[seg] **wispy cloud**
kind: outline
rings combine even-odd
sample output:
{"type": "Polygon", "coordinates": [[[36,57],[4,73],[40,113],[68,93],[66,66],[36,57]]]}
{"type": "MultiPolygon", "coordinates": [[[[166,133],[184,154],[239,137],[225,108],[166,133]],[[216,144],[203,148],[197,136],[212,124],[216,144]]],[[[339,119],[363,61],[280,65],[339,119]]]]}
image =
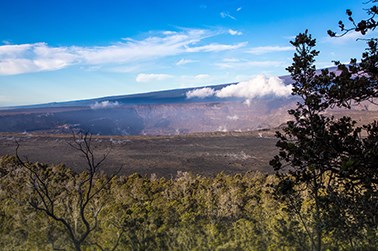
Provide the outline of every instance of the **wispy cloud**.
{"type": "Polygon", "coordinates": [[[183,59],[181,59],[175,64],[179,66],[184,65],[191,63],[198,62],[197,60],[183,59]]]}
{"type": "Polygon", "coordinates": [[[166,74],[150,74],[140,73],[142,74],[138,74],[136,78],[136,82],[146,82],[161,81],[169,79],[173,77],[172,75],[166,74]]]}
{"type": "Polygon", "coordinates": [[[236,30],[230,29],[228,31],[229,34],[234,36],[237,35],[239,36],[243,34],[242,32],[236,30]]]}
{"type": "Polygon", "coordinates": [[[33,72],[57,70],[65,67],[78,61],[78,57],[70,48],[62,47],[51,48],[45,43],[37,43],[33,44],[9,45],[0,46],[0,75],[10,75],[33,72]]]}
{"type": "MultiPolygon", "coordinates": [[[[233,44],[205,43],[206,39],[221,34],[210,30],[192,29],[185,29],[178,32],[170,31],[161,32],[141,40],[135,40],[129,38],[117,43],[106,46],[100,46],[84,47],[80,46],[60,47],[52,47],[45,43],[24,44],[16,45],[0,45],[0,75],[10,75],[46,71],[58,70],[73,65],[93,66],[100,65],[129,65],[163,58],[171,56],[177,56],[182,54],[202,52],[216,52],[237,49],[246,46],[246,43],[233,44]]],[[[187,63],[190,61],[182,61],[181,63],[187,63]]]]}
{"type": "Polygon", "coordinates": [[[249,43],[245,42],[242,42],[240,43],[231,45],[227,44],[219,44],[215,43],[202,46],[193,47],[189,47],[185,50],[188,52],[217,52],[222,51],[233,50],[238,49],[244,47],[249,43]]]}
{"type": "Polygon", "coordinates": [[[149,37],[143,40],[138,40],[128,39],[124,42],[121,42],[110,46],[86,48],[77,48],[77,52],[87,64],[121,63],[127,63],[176,55],[186,52],[184,48],[189,47],[210,36],[214,36],[210,32],[203,30],[187,30],[182,32],[168,32],[163,33],[163,36],[155,36],[149,37]]]}
{"type": "Polygon", "coordinates": [[[233,16],[228,13],[230,12],[223,11],[221,13],[220,11],[220,16],[223,18],[229,18],[233,20],[235,20],[237,19],[233,16]]]}
{"type": "Polygon", "coordinates": [[[260,55],[264,54],[277,52],[292,51],[294,50],[294,47],[292,46],[263,46],[259,47],[255,47],[248,50],[247,52],[256,55],[260,55]]]}
{"type": "Polygon", "coordinates": [[[242,10],[242,7],[239,7],[235,10],[238,12],[242,10]]]}

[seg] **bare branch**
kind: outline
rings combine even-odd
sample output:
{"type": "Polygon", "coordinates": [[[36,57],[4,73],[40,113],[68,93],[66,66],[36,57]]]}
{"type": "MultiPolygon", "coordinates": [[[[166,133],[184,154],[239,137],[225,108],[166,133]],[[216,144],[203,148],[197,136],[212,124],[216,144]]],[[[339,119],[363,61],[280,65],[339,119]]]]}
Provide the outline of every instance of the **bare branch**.
{"type": "MultiPolygon", "coordinates": [[[[54,208],[59,205],[53,192],[54,187],[49,186],[49,181],[53,174],[49,173],[49,170],[44,170],[43,167],[37,164],[32,165],[28,162],[23,161],[19,154],[20,143],[16,142],[16,157],[19,164],[29,171],[29,179],[34,196],[30,198],[29,205],[36,210],[42,212],[51,218],[64,226],[76,250],[81,250],[81,246],[85,244],[86,240],[90,234],[98,228],[99,221],[98,217],[104,205],[100,205],[97,209],[90,209],[90,205],[97,196],[108,187],[111,181],[119,172],[121,168],[113,175],[104,181],[97,188],[96,181],[100,177],[98,176],[99,168],[106,159],[110,151],[105,154],[97,161],[94,152],[92,142],[92,135],[87,133],[77,135],[73,133],[73,142],[68,144],[75,150],[79,151],[86,161],[87,166],[87,170],[81,174],[74,175],[74,179],[78,181],[78,186],[76,190],[76,195],[78,199],[78,209],[79,217],[84,229],[80,229],[76,230],[75,224],[68,221],[71,216],[57,215],[54,208]],[[87,213],[89,209],[92,213],[87,213]]],[[[69,191],[65,185],[62,191],[69,191]]],[[[120,236],[117,239],[118,246],[120,236]]],[[[66,214],[68,210],[64,210],[66,214]]],[[[96,246],[100,247],[98,244],[96,246]]]]}

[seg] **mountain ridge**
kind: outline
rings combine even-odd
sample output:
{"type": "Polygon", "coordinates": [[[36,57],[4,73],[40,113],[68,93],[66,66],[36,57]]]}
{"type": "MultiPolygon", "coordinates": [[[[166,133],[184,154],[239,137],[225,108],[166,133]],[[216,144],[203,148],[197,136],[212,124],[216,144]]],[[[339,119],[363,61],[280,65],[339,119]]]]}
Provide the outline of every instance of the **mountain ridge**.
{"type": "MultiPolygon", "coordinates": [[[[289,76],[282,76],[278,78],[260,78],[255,81],[206,86],[197,88],[187,88],[136,94],[112,96],[81,100],[15,107],[11,109],[0,110],[0,132],[31,132],[51,134],[61,134],[81,131],[101,135],[175,135],[208,132],[249,131],[269,129],[278,127],[290,119],[290,115],[286,112],[295,106],[299,98],[291,95],[291,89],[289,85],[293,82],[289,76]],[[197,96],[188,98],[188,92],[197,90],[197,96]]],[[[375,112],[366,104],[353,108],[353,116],[360,120],[375,118],[375,112]]],[[[352,111],[333,111],[341,115],[352,111]]]]}

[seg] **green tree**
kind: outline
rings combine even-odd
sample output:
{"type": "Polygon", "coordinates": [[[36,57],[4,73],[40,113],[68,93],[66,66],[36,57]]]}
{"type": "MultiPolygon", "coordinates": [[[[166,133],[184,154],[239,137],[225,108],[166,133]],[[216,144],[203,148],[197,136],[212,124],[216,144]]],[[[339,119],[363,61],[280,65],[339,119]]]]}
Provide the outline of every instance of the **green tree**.
{"type": "MultiPolygon", "coordinates": [[[[334,245],[338,249],[347,239],[349,248],[356,248],[373,249],[377,247],[378,177],[378,125],[377,121],[364,125],[359,125],[348,116],[337,119],[332,116],[325,116],[325,112],[337,106],[349,109],[356,104],[366,102],[374,103],[378,94],[377,75],[377,38],[368,39],[368,47],[363,54],[360,62],[353,58],[348,66],[337,62],[337,72],[331,72],[327,70],[317,71],[314,64],[315,59],[319,52],[315,50],[316,41],[306,32],[298,35],[295,40],[291,42],[296,49],[292,65],[287,68],[293,80],[293,94],[301,98],[295,109],[289,110],[289,114],[293,115],[294,120],[287,123],[287,127],[281,132],[277,133],[278,141],[277,145],[280,149],[279,155],[275,156],[271,163],[280,178],[280,182],[275,193],[287,201],[290,208],[295,212],[305,229],[314,249],[321,250],[326,238],[322,238],[325,234],[332,235],[334,245]],[[310,205],[310,217],[306,217],[305,204],[310,205]]],[[[353,20],[351,11],[347,10],[348,19],[352,22],[353,28],[347,29],[342,21],[338,22],[343,33],[356,31],[365,34],[368,30],[376,28],[377,24],[374,18],[377,13],[377,6],[372,6],[368,11],[369,18],[358,23],[353,20]]],[[[330,36],[338,36],[333,32],[329,31],[330,36]]]]}
{"type": "MultiPolygon", "coordinates": [[[[329,163],[331,158],[327,140],[327,127],[331,120],[320,113],[328,107],[327,103],[322,101],[321,94],[319,90],[322,84],[317,77],[316,73],[316,69],[314,65],[315,57],[320,53],[314,49],[316,41],[306,32],[298,35],[291,43],[297,49],[293,59],[293,63],[288,69],[294,82],[292,94],[300,97],[302,101],[297,104],[297,109],[289,110],[289,114],[293,115],[295,121],[289,121],[283,133],[277,132],[278,141],[277,145],[280,149],[279,155],[275,156],[271,163],[280,176],[279,191],[288,198],[292,207],[301,215],[302,211],[301,204],[290,200],[293,193],[298,193],[304,186],[309,192],[314,207],[311,226],[303,220],[303,216],[300,216],[309,236],[313,249],[321,250],[323,229],[322,214],[321,206],[323,189],[325,185],[327,172],[329,171],[329,163]],[[285,164],[290,167],[286,172],[280,172],[285,170],[285,164]]],[[[294,198],[299,195],[295,194],[294,198]]]]}

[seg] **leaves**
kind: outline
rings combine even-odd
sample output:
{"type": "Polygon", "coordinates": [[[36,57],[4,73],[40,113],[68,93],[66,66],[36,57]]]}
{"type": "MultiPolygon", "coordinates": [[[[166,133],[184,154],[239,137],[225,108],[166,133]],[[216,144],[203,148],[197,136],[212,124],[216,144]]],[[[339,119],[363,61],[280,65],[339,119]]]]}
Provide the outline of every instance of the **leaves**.
{"type": "MultiPolygon", "coordinates": [[[[377,121],[371,124],[359,126],[349,117],[344,117],[337,119],[332,116],[325,116],[326,112],[331,113],[333,107],[343,107],[349,109],[354,105],[366,102],[374,102],[378,96],[377,41],[376,37],[367,41],[368,48],[362,55],[361,63],[357,63],[357,59],[351,59],[350,64],[346,65],[336,61],[337,72],[331,72],[327,70],[317,71],[314,64],[319,52],[314,49],[316,42],[307,31],[298,35],[291,43],[296,49],[292,65],[287,68],[293,80],[293,94],[301,99],[296,108],[288,111],[293,117],[293,121],[288,122],[282,133],[277,133],[279,154],[275,156],[270,163],[281,180],[275,188],[275,193],[277,197],[285,200],[294,210],[306,229],[307,237],[311,240],[313,249],[321,250],[324,233],[339,233],[334,238],[341,242],[352,232],[360,238],[371,241],[371,231],[376,233],[378,222],[371,223],[371,219],[377,217],[378,207],[374,201],[378,201],[378,171],[377,167],[378,155],[376,131],[377,121]],[[304,196],[303,191],[307,192],[312,204],[311,217],[304,220],[302,208],[304,201],[298,200],[299,205],[293,200],[304,196]],[[345,217],[338,221],[334,220],[336,213],[341,217],[345,217]]],[[[355,23],[351,9],[346,11],[349,21],[353,24],[355,31],[365,34],[369,30],[375,29],[376,23],[374,19],[377,9],[374,5],[368,12],[371,18],[355,23]]],[[[345,27],[344,23],[340,20],[339,27],[345,33],[353,31],[345,27]]],[[[336,32],[328,31],[329,36],[337,36],[336,32]]],[[[350,240],[352,246],[354,241],[350,240]]]]}

